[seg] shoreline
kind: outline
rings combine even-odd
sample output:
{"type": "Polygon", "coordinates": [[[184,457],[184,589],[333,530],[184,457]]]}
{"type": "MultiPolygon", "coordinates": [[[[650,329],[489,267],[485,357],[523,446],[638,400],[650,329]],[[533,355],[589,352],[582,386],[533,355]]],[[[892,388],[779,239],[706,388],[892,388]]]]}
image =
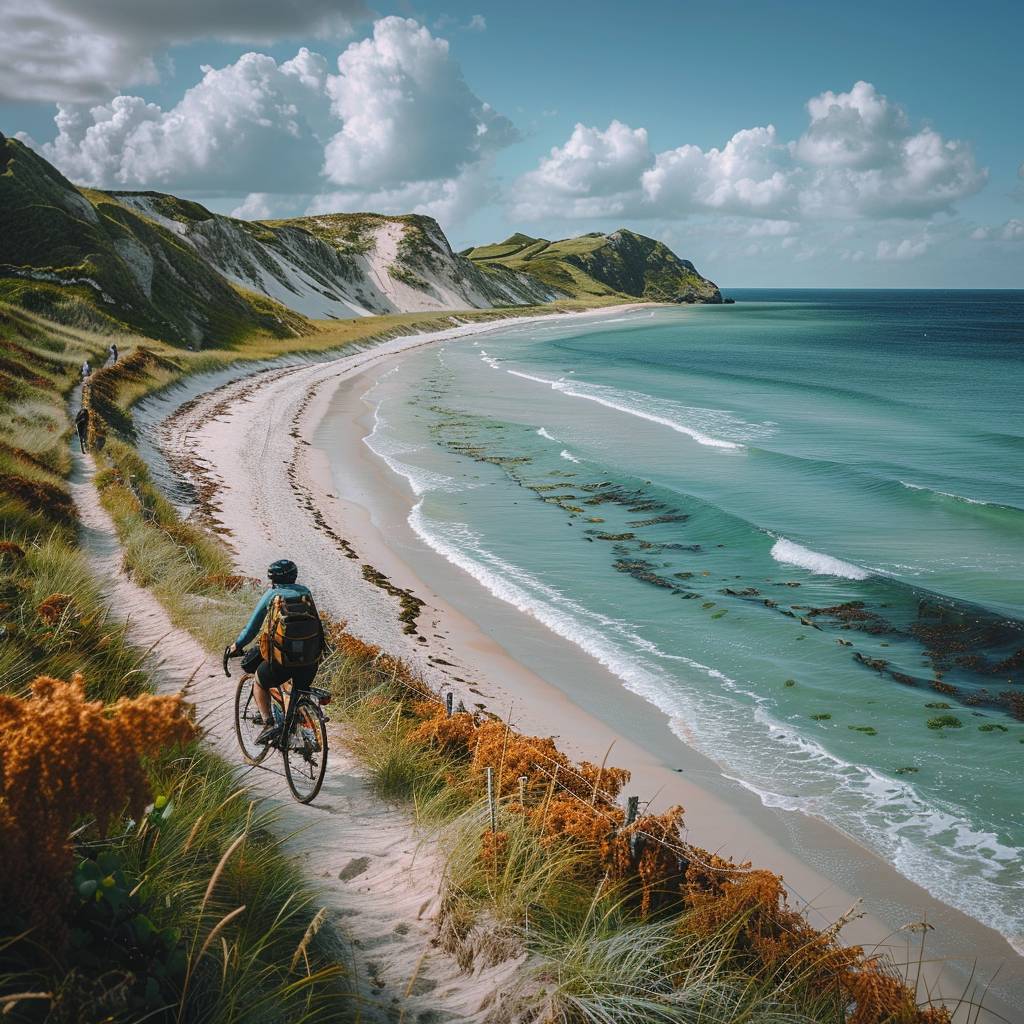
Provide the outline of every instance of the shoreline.
{"type": "MultiPolygon", "coordinates": [[[[928,937],[930,949],[953,961],[930,972],[929,989],[956,996],[975,956],[990,964],[1006,961],[995,991],[1010,1001],[994,1010],[1005,1013],[1024,996],[1024,961],[993,931],[937,901],[868,850],[830,826],[796,812],[771,810],[672,732],[668,716],[626,689],[608,670],[528,616],[503,603],[416,537],[407,520],[414,498],[405,480],[395,474],[362,443],[369,407],[358,398],[367,388],[365,373],[422,344],[506,328],[507,320],[435,335],[412,336],[289,374],[249,371],[243,396],[238,382],[217,388],[216,420],[203,416],[204,402],[191,403],[190,415],[166,424],[164,444],[179,454],[201,436],[199,472],[227,495],[213,515],[230,534],[243,567],[259,575],[266,556],[284,539],[306,563],[317,567],[313,586],[332,610],[348,611],[353,630],[414,662],[434,684],[456,689],[467,701],[511,719],[516,728],[544,735],[559,723],[558,743],[570,754],[599,762],[611,746],[610,761],[634,772],[628,790],[651,798],[654,811],[680,802],[687,808],[689,840],[783,875],[813,924],[824,928],[861,898],[870,912],[843,929],[847,941],[885,948],[900,962],[909,948],[891,929],[926,917],[938,930],[928,937]],[[413,642],[396,629],[395,598],[365,582],[345,544],[394,583],[426,602],[420,616],[422,637],[413,642]],[[480,622],[482,609],[501,620],[502,636],[510,630],[537,646],[539,657],[531,667],[508,652],[480,622]],[[261,452],[245,451],[247,435],[255,446],[272,444],[281,493],[275,493],[273,479],[252,479],[261,452]],[[294,504],[316,514],[312,528],[294,521],[294,504]],[[335,478],[325,444],[348,469],[343,481],[335,478]],[[290,530],[275,528],[276,509],[291,508],[290,530]],[[243,426],[269,418],[265,437],[243,426]],[[463,602],[451,602],[437,591],[465,593],[463,602]],[[432,558],[431,573],[416,570],[432,558]]],[[[599,317],[634,307],[610,307],[596,312],[599,317]]]]}

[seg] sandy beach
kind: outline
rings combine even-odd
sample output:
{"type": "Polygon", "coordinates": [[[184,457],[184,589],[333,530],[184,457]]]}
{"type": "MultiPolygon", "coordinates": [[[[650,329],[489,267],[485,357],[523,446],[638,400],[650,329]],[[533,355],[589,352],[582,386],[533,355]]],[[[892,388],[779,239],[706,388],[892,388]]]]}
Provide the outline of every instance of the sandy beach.
{"type": "MultiPolygon", "coordinates": [[[[198,513],[214,521],[234,550],[240,571],[260,577],[269,561],[284,554],[297,560],[321,605],[348,622],[354,633],[412,661],[437,688],[453,690],[460,700],[500,715],[525,732],[556,736],[568,754],[598,762],[605,758],[633,773],[628,788],[656,811],[680,803],[687,809],[688,838],[698,845],[782,874],[795,902],[822,928],[860,902],[861,915],[843,931],[848,941],[890,949],[898,963],[916,955],[917,936],[901,929],[923,919],[936,929],[928,934],[926,957],[933,959],[924,982],[933,995],[958,996],[973,969],[982,987],[992,982],[986,1005],[1007,1020],[1017,1019],[1024,1004],[1024,960],[995,932],[938,901],[838,830],[798,813],[764,807],[756,796],[725,776],[714,763],[680,741],[666,715],[626,689],[607,669],[534,619],[499,600],[469,576],[425,546],[407,522],[415,498],[406,483],[365,447],[371,409],[361,397],[389,363],[417,346],[501,329],[501,322],[397,339],[337,359],[238,370],[229,381],[196,379],[146,404],[145,421],[158,424],[153,437],[171,468],[204,499],[198,513]],[[402,631],[394,589],[409,591],[423,603],[413,635],[402,631]],[[386,590],[364,578],[367,564],[391,582],[386,590]]],[[[602,317],[631,307],[617,307],[576,317],[602,317]]]]}

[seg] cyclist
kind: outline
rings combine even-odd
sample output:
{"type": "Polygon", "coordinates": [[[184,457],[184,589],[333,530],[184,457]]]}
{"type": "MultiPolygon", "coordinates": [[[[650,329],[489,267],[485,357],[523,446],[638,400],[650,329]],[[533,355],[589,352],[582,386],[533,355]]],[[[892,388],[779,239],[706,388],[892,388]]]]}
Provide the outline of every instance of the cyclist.
{"type": "Polygon", "coordinates": [[[324,647],[323,630],[309,588],[296,582],[299,570],[293,561],[281,558],[268,567],[268,578],[271,585],[258,602],[248,622],[228,651],[232,655],[240,655],[244,647],[260,635],[260,653],[263,659],[256,670],[256,683],[253,692],[264,728],[254,741],[259,744],[267,744],[276,738],[279,728],[273,717],[268,690],[292,681],[293,693],[308,690],[315,676],[324,647]]]}

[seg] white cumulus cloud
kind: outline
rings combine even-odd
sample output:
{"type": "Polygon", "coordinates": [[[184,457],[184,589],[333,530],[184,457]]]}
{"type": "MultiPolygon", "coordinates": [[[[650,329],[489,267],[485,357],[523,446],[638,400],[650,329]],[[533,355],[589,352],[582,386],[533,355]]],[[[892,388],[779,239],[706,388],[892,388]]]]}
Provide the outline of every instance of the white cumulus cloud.
{"type": "Polygon", "coordinates": [[[95,187],[180,190],[199,195],[246,195],[237,216],[258,217],[281,207],[271,196],[324,196],[311,202],[320,209],[333,200],[342,208],[419,209],[460,217],[493,193],[488,171],[494,153],[517,137],[515,126],[471,91],[446,43],[412,20],[392,17],[376,22],[371,38],[350,44],[338,58],[335,72],[325,57],[302,47],[293,59],[280,62],[265,54],[249,53],[223,68],[204,67],[201,80],[169,109],[125,94],[93,106],[63,104],[58,106],[56,139],[37,148],[72,180],[95,187]]]}
{"type": "Polygon", "coordinates": [[[285,38],[307,37],[340,39],[351,35],[353,22],[368,15],[363,0],[175,0],[166,4],[133,0],[4,0],[3,31],[0,35],[0,99],[81,102],[108,100],[125,87],[158,80],[159,53],[168,46],[203,39],[265,44],[285,38]]]}
{"type": "Polygon", "coordinates": [[[340,186],[392,187],[405,182],[454,176],[462,168],[514,140],[517,136],[511,122],[473,94],[463,77],[459,66],[450,56],[448,43],[411,20],[391,16],[375,23],[373,37],[351,45],[338,60],[339,75],[330,77],[327,86],[334,114],[344,125],[325,147],[324,172],[329,181],[340,186]]]}
{"type": "Polygon", "coordinates": [[[905,261],[915,259],[923,255],[928,249],[931,243],[929,239],[925,237],[914,239],[903,239],[897,242],[886,240],[879,241],[876,250],[876,259],[882,261],[905,261]]]}
{"type": "Polygon", "coordinates": [[[626,204],[631,204],[638,179],[654,161],[645,129],[633,129],[614,119],[604,131],[577,124],[565,145],[551,148],[548,156],[541,160],[537,169],[521,177],[516,186],[516,208],[520,216],[532,219],[550,214],[582,217],[601,215],[601,211],[622,212],[626,204]]]}
{"type": "Polygon", "coordinates": [[[651,154],[645,130],[614,122],[605,130],[578,124],[567,141],[516,182],[512,196],[513,211],[520,217],[612,217],[624,214],[667,218],[714,212],[774,219],[919,218],[944,210],[983,187],[988,172],[978,167],[969,143],[947,139],[929,126],[914,128],[905,111],[866,82],[858,82],[847,92],[824,92],[808,101],[809,124],[797,140],[782,140],[772,124],[739,130],[720,148],[703,149],[691,143],[651,154]]]}
{"type": "Polygon", "coordinates": [[[88,108],[60,104],[56,120],[58,133],[54,141],[40,147],[43,155],[74,181],[93,186],[124,188],[171,188],[207,192],[294,191],[315,189],[322,150],[320,134],[331,127],[330,101],[324,92],[327,69],[325,58],[304,49],[291,60],[278,64],[271,56],[248,53],[222,69],[206,68],[199,83],[188,90],[179,103],[167,111],[136,96],[120,95],[108,103],[88,108]]]}
{"type": "Polygon", "coordinates": [[[970,237],[975,240],[990,240],[1013,241],[1024,240],[1024,220],[1017,218],[1011,218],[1002,225],[979,227],[972,231],[970,237]]]}

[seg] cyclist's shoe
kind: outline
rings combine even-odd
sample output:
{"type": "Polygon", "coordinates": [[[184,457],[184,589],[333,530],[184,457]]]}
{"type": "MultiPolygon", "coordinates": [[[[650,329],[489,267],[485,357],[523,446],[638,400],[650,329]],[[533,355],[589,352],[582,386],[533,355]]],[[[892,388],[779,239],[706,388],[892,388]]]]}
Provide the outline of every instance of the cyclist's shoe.
{"type": "Polygon", "coordinates": [[[278,737],[280,729],[276,722],[272,722],[265,727],[256,738],[254,742],[258,745],[264,745],[268,744],[278,737]]]}

